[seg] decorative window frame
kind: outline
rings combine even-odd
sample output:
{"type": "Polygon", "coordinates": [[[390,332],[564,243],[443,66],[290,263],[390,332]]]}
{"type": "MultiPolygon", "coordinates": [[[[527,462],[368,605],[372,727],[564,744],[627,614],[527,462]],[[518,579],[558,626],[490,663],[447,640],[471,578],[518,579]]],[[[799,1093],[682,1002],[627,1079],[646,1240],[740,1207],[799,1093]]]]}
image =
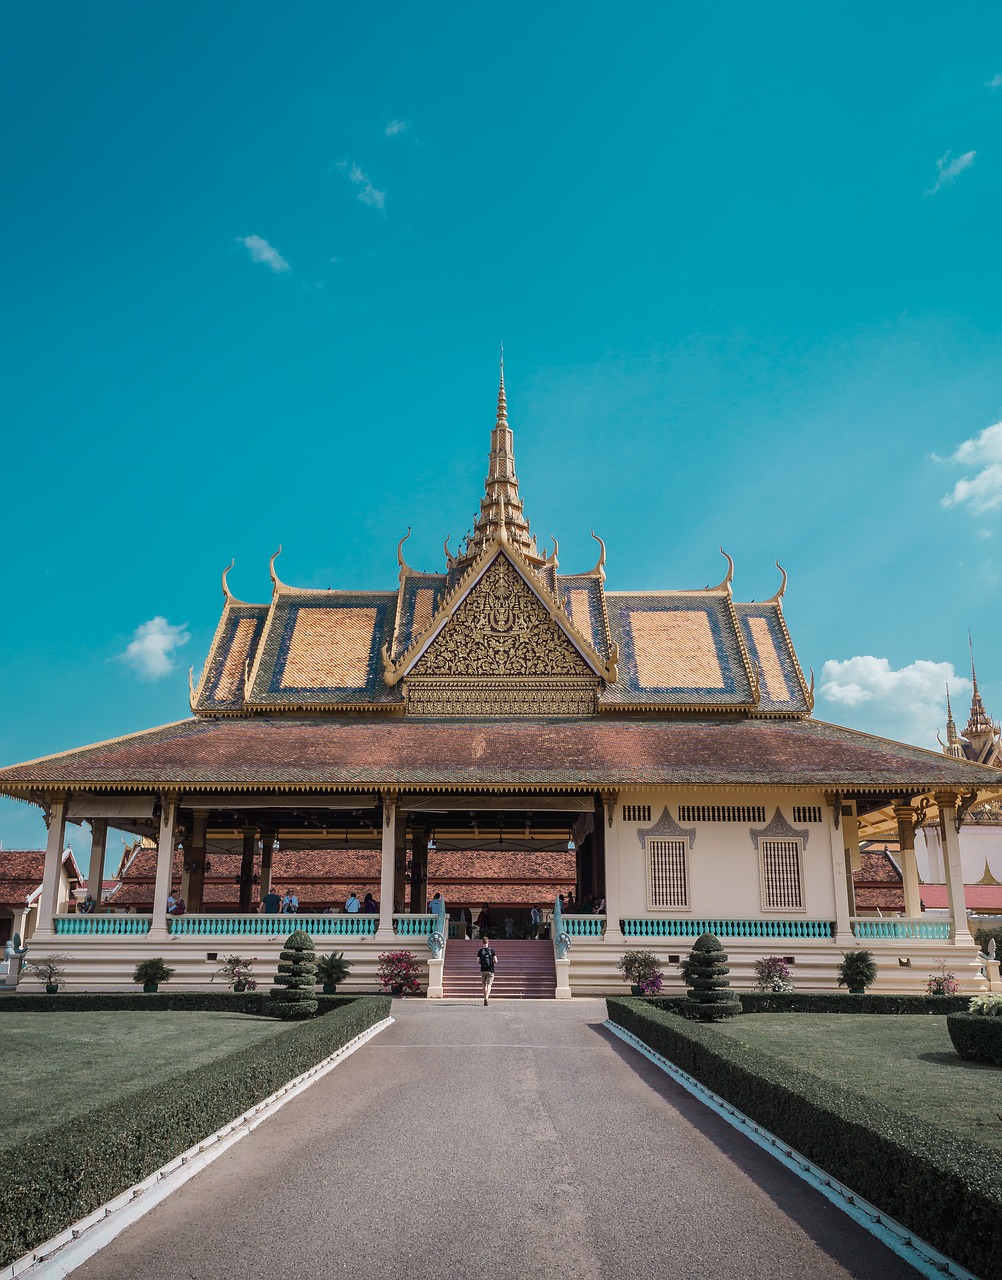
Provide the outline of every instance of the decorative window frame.
{"type": "Polygon", "coordinates": [[[688,912],[692,910],[690,859],[689,855],[693,849],[696,837],[696,828],[682,828],[671,815],[666,805],[659,819],[652,826],[637,829],[637,838],[644,853],[647,909],[652,912],[688,912]],[[684,872],[687,907],[652,906],[652,875],[651,852],[648,848],[648,841],[676,841],[689,846],[684,852],[684,872]]]}
{"type": "Polygon", "coordinates": [[[691,912],[692,908],[689,857],[690,846],[685,838],[670,837],[666,838],[652,838],[646,845],[645,853],[647,892],[647,910],[652,911],[691,912]],[[685,902],[664,903],[655,901],[654,886],[655,881],[654,858],[659,854],[664,854],[669,860],[673,855],[681,860],[681,874],[676,880],[680,879],[685,902]]]}
{"type": "Polygon", "coordinates": [[[771,914],[807,913],[807,900],[805,866],[805,856],[810,834],[808,829],[792,827],[777,806],[773,820],[764,828],[750,830],[750,836],[758,856],[761,910],[771,914]],[[762,846],[762,841],[771,842],[784,841],[796,845],[797,866],[799,885],[800,906],[768,906],[767,881],[762,846]]]}
{"type": "Polygon", "coordinates": [[[761,911],[779,914],[805,914],[807,909],[803,843],[799,839],[784,837],[766,837],[758,848],[761,911]],[[769,901],[768,880],[766,869],[766,854],[773,851],[768,846],[786,845],[795,855],[800,906],[785,904],[772,905],[769,901]]]}

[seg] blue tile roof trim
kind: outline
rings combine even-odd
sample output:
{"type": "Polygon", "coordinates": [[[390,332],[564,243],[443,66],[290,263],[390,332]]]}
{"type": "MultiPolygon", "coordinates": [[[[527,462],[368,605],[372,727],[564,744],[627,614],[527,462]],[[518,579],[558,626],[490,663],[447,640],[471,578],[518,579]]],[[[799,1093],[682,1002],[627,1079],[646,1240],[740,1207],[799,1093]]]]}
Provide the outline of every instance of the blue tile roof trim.
{"type": "Polygon", "coordinates": [[[620,646],[619,680],[601,695],[601,703],[684,706],[728,705],[752,707],[754,699],[727,597],[723,596],[680,594],[637,595],[605,593],[613,641],[620,646]],[[630,612],[670,612],[674,611],[703,613],[707,618],[724,687],[693,687],[641,686],[639,679],[633,636],[629,619],[630,612]]]}
{"type": "Polygon", "coordinates": [[[328,706],[401,702],[401,691],[387,687],[382,675],[381,648],[391,642],[397,599],[396,592],[352,592],[333,591],[320,595],[298,596],[294,593],[280,596],[274,605],[270,625],[262,642],[262,656],[248,703],[254,706],[328,706]],[[377,614],[370,642],[364,685],[348,687],[314,686],[283,686],[282,680],[297,619],[301,611],[313,608],[343,609],[352,608],[373,608],[377,614]]]}
{"type": "Polygon", "coordinates": [[[757,603],[743,603],[734,605],[742,630],[742,634],[754,668],[760,669],[763,664],[749,622],[752,617],[763,618],[767,623],[788,690],[792,696],[787,699],[775,698],[768,686],[768,680],[760,680],[760,710],[797,713],[809,713],[810,709],[802,686],[802,675],[780,620],[778,605],[767,602],[757,603]]]}
{"type": "Polygon", "coordinates": [[[588,600],[588,619],[583,619],[575,615],[572,607],[568,609],[575,627],[583,633],[600,655],[607,660],[609,656],[601,605],[601,582],[592,575],[569,576],[559,575],[557,592],[562,601],[566,601],[572,592],[586,592],[588,600]]]}
{"type": "Polygon", "coordinates": [[[240,622],[251,618],[255,624],[245,659],[249,664],[253,664],[269,610],[268,605],[256,605],[230,604],[226,610],[220,633],[208,658],[208,671],[204,683],[205,693],[198,701],[198,710],[240,710],[244,701],[244,689],[242,675],[237,687],[237,696],[232,698],[222,698],[218,696],[220,683],[240,622]]]}
{"type": "Polygon", "coordinates": [[[443,574],[409,574],[405,580],[401,594],[400,615],[397,622],[397,641],[394,655],[399,656],[407,652],[420,633],[427,627],[439,608],[446,589],[447,576],[443,574]],[[423,627],[415,627],[414,617],[417,594],[420,590],[434,590],[430,617],[423,627]]]}

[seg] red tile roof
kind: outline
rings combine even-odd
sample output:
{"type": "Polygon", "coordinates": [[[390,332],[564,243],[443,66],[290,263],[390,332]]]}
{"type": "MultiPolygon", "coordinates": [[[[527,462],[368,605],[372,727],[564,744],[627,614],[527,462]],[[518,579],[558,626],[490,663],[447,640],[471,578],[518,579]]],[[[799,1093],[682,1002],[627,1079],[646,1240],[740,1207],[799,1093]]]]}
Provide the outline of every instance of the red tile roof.
{"type": "MultiPolygon", "coordinates": [[[[973,911],[1002,912],[1002,886],[993,885],[969,884],[964,886],[966,908],[973,911]]],[[[920,888],[921,899],[926,909],[937,910],[948,909],[949,904],[946,884],[923,884],[920,888]]]]}
{"type": "Polygon", "coordinates": [[[40,785],[100,784],[134,790],[170,783],[183,787],[371,788],[397,785],[444,788],[476,786],[575,788],[658,784],[767,785],[777,782],[868,789],[945,786],[1002,786],[1002,773],[950,757],[813,720],[721,719],[638,720],[600,717],[573,721],[448,721],[335,717],[308,719],[289,717],[214,720],[194,719],[0,770],[0,793],[21,795],[40,785]]]}
{"type": "MultiPolygon", "coordinates": [[[[41,887],[44,874],[45,850],[0,850],[0,907],[22,909],[28,898],[41,887]]],[[[68,849],[64,852],[63,861],[69,875],[71,890],[82,883],[81,874],[72,851],[68,849]]]]}

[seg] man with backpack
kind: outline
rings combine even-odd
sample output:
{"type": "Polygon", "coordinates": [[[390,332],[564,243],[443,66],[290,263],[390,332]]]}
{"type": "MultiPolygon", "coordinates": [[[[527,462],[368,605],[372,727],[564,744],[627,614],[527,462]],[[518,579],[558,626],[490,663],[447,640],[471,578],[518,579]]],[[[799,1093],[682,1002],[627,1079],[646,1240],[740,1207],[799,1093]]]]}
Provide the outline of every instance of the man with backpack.
{"type": "Polygon", "coordinates": [[[489,936],[484,935],[481,946],[476,954],[480,967],[484,993],[484,1006],[488,1005],[491,988],[495,974],[497,955],[495,951],[491,946],[489,936]]]}

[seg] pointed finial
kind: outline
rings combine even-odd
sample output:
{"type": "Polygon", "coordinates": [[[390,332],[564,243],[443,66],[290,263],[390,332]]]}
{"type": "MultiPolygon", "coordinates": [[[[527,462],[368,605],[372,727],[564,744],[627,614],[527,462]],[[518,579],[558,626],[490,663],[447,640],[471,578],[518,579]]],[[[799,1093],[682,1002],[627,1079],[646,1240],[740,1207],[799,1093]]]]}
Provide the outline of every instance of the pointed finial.
{"type": "Polygon", "coordinates": [[[506,405],[506,397],[504,377],[504,351],[502,342],[500,350],[500,362],[499,385],[497,412],[497,420],[498,424],[507,424],[506,405]]]}
{"type": "Polygon", "coordinates": [[[968,635],[972,674],[972,680],[975,693],[977,692],[977,681],[973,651],[972,631],[969,628],[968,635]]]}

